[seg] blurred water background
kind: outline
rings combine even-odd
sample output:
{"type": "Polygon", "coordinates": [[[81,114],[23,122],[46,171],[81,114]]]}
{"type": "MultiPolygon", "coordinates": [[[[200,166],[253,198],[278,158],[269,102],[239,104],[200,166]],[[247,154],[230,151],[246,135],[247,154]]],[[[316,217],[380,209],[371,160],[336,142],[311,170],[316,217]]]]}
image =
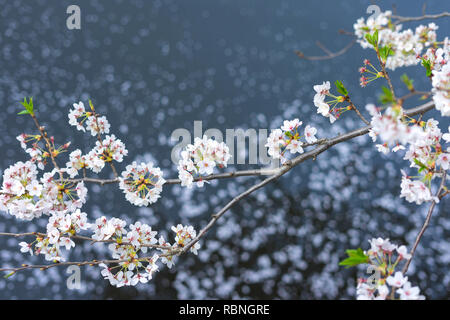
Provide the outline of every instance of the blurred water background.
{"type": "MultiPolygon", "coordinates": [[[[314,110],[312,86],[326,80],[342,79],[358,106],[377,101],[381,81],[364,89],[358,86],[358,69],[364,58],[375,59],[375,54],[356,45],[344,55],[332,60],[310,62],[298,58],[293,51],[299,50],[312,55],[324,54],[314,43],[318,40],[334,51],[345,46],[351,38],[338,33],[339,28],[350,32],[357,17],[366,16],[367,5],[376,4],[386,11],[395,4],[399,15],[420,16],[424,1],[399,0],[395,1],[201,0],[182,1],[106,0],[49,1],[41,0],[0,0],[0,173],[18,160],[26,161],[26,157],[15,137],[20,133],[34,130],[29,118],[15,115],[24,96],[33,96],[39,117],[59,142],[72,141],[72,145],[88,152],[96,141],[68,125],[67,113],[72,103],[92,99],[98,111],[108,116],[113,132],[126,143],[130,155],[118,167],[122,169],[134,160],[152,160],[164,170],[165,177],[176,178],[176,169],[169,159],[174,142],[169,137],[177,127],[192,130],[194,120],[203,120],[203,129],[277,128],[283,120],[297,117],[319,129],[318,137],[329,137],[360,127],[360,121],[354,114],[347,114],[332,126],[314,110]],[[81,30],[67,30],[66,9],[72,3],[81,7],[81,30]]],[[[345,269],[338,266],[348,248],[368,248],[368,238],[382,236],[410,247],[425,217],[427,207],[411,205],[399,198],[401,169],[409,167],[401,155],[386,157],[378,153],[367,136],[337,146],[314,161],[307,161],[274,183],[255,193],[231,209],[201,243],[199,256],[190,255],[180,258],[171,270],[163,267],[150,283],[131,288],[116,289],[103,280],[97,267],[81,268],[82,290],[68,290],[66,268],[54,268],[47,271],[26,271],[7,279],[0,278],[0,299],[172,299],[181,298],[204,299],[226,298],[241,299],[354,299],[356,278],[365,274],[363,269],[345,269]]],[[[178,223],[191,224],[198,230],[205,225],[211,214],[259,179],[251,177],[214,182],[204,188],[188,190],[179,186],[165,186],[160,200],[149,208],[137,208],[127,202],[117,186],[89,185],[89,199],[84,208],[92,221],[101,215],[120,217],[130,223],[140,220],[167,235],[171,225],[178,223]]],[[[447,267],[450,261],[448,199],[438,206],[410,269],[410,281],[420,286],[427,298],[448,298],[450,278],[447,267]]],[[[43,257],[30,257],[19,252],[18,239],[0,238],[0,266],[15,266],[24,263],[45,263],[43,257]]],[[[44,231],[47,220],[45,216],[32,222],[22,222],[3,212],[0,216],[0,232],[44,231]]],[[[103,244],[78,243],[68,259],[77,260],[109,258],[103,244]]],[[[421,67],[399,69],[392,73],[400,93],[407,93],[398,79],[405,72],[415,79],[416,89],[430,90],[430,85],[421,67]]],[[[426,1],[428,13],[450,11],[450,2],[426,1]]],[[[439,19],[438,39],[448,35],[449,19],[439,19]]],[[[227,170],[252,168],[248,165],[235,165],[227,170]]],[[[421,101],[411,100],[410,107],[418,105],[421,101]]]]}

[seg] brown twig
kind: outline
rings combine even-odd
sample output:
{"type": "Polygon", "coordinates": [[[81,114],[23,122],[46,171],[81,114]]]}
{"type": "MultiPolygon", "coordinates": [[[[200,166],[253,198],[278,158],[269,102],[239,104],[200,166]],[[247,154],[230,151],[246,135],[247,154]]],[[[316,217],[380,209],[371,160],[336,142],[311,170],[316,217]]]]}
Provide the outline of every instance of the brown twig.
{"type": "Polygon", "coordinates": [[[383,74],[386,79],[388,83],[389,88],[392,94],[394,100],[395,102],[396,98],[395,91],[388,73],[385,67],[386,63],[386,62],[382,60],[379,50],[378,45],[377,46],[375,49],[377,57],[378,60],[382,69],[383,74]]]}
{"type": "Polygon", "coordinates": [[[367,120],[365,118],[358,109],[353,103],[350,98],[351,97],[347,96],[345,98],[347,102],[348,102],[351,109],[354,110],[359,117],[366,125],[370,125],[370,122],[367,120]]]}
{"type": "Polygon", "coordinates": [[[58,171],[61,180],[63,175],[60,168],[57,163],[53,153],[54,149],[48,137],[47,133],[44,129],[39,123],[37,118],[34,113],[29,113],[32,118],[36,126],[45,142],[45,144],[51,158],[51,160],[54,166],[58,171]]]}
{"type": "Polygon", "coordinates": [[[444,17],[450,17],[450,13],[448,12],[441,12],[443,13],[435,14],[425,14],[421,16],[415,17],[407,17],[395,15],[392,15],[392,18],[397,20],[393,23],[396,24],[402,23],[404,22],[419,21],[427,19],[436,19],[444,17]]]}
{"type": "Polygon", "coordinates": [[[295,53],[298,57],[304,59],[312,61],[321,60],[325,60],[332,59],[344,54],[345,53],[353,46],[356,41],[356,38],[354,38],[343,48],[340,50],[336,52],[332,52],[323,46],[320,42],[316,42],[317,45],[323,50],[327,53],[327,55],[321,56],[307,56],[303,54],[303,52],[297,50],[295,53]]]}
{"type": "Polygon", "coordinates": [[[413,90],[403,96],[398,98],[398,101],[400,105],[403,105],[403,102],[408,99],[414,96],[419,95],[425,96],[427,99],[431,94],[431,92],[422,91],[418,91],[414,89],[413,90]]]}

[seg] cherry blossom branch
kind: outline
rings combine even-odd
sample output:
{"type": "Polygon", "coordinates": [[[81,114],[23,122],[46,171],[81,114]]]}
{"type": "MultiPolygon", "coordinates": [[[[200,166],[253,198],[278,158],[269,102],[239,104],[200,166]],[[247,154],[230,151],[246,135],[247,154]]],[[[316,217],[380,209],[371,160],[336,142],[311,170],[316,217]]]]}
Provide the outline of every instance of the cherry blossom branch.
{"type": "MultiPolygon", "coordinates": [[[[98,120],[99,114],[95,112],[95,109],[91,101],[89,101],[91,109],[92,110],[97,128],[100,128],[99,122],[98,120]]],[[[118,173],[112,161],[109,161],[109,163],[113,172],[114,177],[117,179],[118,177],[118,173]]],[[[98,130],[97,133],[97,139],[99,142],[101,146],[102,144],[102,140],[100,132],[100,130],[98,130]]]]}
{"type": "Polygon", "coordinates": [[[43,271],[54,267],[65,266],[75,265],[80,266],[90,265],[91,266],[97,265],[103,263],[117,263],[124,262],[128,261],[128,259],[120,260],[114,260],[110,259],[112,260],[97,260],[77,262],[63,262],[51,264],[43,265],[30,265],[24,264],[20,267],[0,268],[0,272],[9,271],[12,273],[15,273],[23,270],[32,269],[39,269],[43,271]]]}
{"type": "MultiPolygon", "coordinates": [[[[223,173],[213,174],[206,176],[194,178],[193,182],[202,181],[208,181],[222,179],[239,177],[248,176],[265,176],[269,175],[273,173],[273,169],[267,168],[259,168],[261,169],[246,170],[242,170],[223,173]]],[[[102,185],[119,183],[120,180],[118,178],[110,179],[104,179],[84,177],[79,179],[67,179],[66,181],[74,183],[83,182],[90,183],[94,183],[102,185]]],[[[306,143],[301,146],[305,148],[323,143],[327,139],[323,138],[313,143],[306,143]]],[[[180,184],[182,180],[178,179],[167,179],[165,184],[180,184]]]]}
{"type": "MultiPolygon", "coordinates": [[[[201,239],[213,226],[219,218],[225,214],[229,209],[242,199],[283,175],[297,165],[311,158],[315,160],[318,155],[335,145],[352,139],[356,137],[364,135],[368,133],[371,126],[369,126],[352,131],[343,135],[340,135],[331,139],[326,139],[317,147],[313,150],[302,154],[291,160],[289,160],[281,167],[277,169],[276,173],[255,185],[254,185],[228,202],[224,207],[215,214],[213,214],[211,219],[209,222],[187,246],[183,249],[182,253],[185,253],[201,239]]],[[[408,116],[412,116],[429,111],[434,108],[434,101],[429,101],[429,102],[414,108],[404,111],[408,116]]]]}
{"type": "MultiPolygon", "coordinates": [[[[265,176],[273,174],[277,169],[259,168],[261,169],[245,170],[235,171],[210,175],[199,178],[194,179],[194,181],[201,181],[199,180],[208,181],[222,179],[239,177],[248,176],[265,176]]],[[[103,179],[84,177],[86,178],[74,179],[68,179],[67,181],[74,183],[83,182],[90,183],[94,183],[102,185],[119,183],[119,178],[111,179],[103,179]]],[[[424,113],[434,108],[434,103],[431,101],[424,104],[414,108],[405,111],[406,116],[412,116],[424,113]]],[[[330,142],[327,138],[322,138],[313,143],[304,144],[303,147],[307,147],[317,145],[322,145],[330,142]]],[[[182,182],[178,179],[167,179],[165,184],[179,184],[182,182]]],[[[354,131],[347,134],[351,136],[353,133],[358,132],[363,129],[359,129],[354,131]]],[[[370,127],[366,127],[364,133],[358,135],[362,135],[368,132],[369,128],[370,127]]]]}
{"type": "MultiPolygon", "coordinates": [[[[434,209],[437,203],[435,199],[433,199],[429,208],[428,211],[426,218],[422,227],[420,231],[417,236],[411,251],[411,256],[408,260],[403,268],[402,273],[405,274],[408,270],[410,264],[414,256],[417,247],[430,222],[434,209]]],[[[442,177],[440,185],[436,193],[436,196],[439,200],[443,198],[447,193],[448,192],[441,193],[445,188],[446,174],[445,170],[442,175],[442,177]]]]}
{"type": "MultiPolygon", "coordinates": [[[[326,60],[332,59],[342,55],[346,53],[356,42],[356,38],[354,33],[343,30],[339,30],[339,33],[347,35],[354,37],[345,47],[338,51],[334,52],[331,51],[318,41],[316,41],[316,45],[324,51],[327,55],[319,56],[307,56],[302,52],[296,49],[295,53],[299,58],[311,61],[326,60]]],[[[393,24],[398,24],[403,22],[418,21],[428,19],[436,19],[444,17],[450,17],[450,12],[443,12],[438,14],[432,14],[428,15],[424,14],[422,16],[414,17],[405,17],[396,15],[392,15],[392,18],[397,20],[393,24]]]]}
{"type": "MultiPolygon", "coordinates": [[[[365,134],[369,133],[370,125],[339,136],[329,139],[321,139],[313,144],[319,145],[316,148],[297,157],[291,160],[286,161],[284,165],[276,169],[271,169],[272,175],[260,182],[254,185],[231,200],[220,210],[215,214],[213,214],[211,219],[207,225],[200,231],[196,237],[185,246],[181,248],[177,248],[154,245],[145,245],[157,249],[168,250],[159,257],[170,257],[174,255],[181,255],[185,253],[195,245],[215,224],[226,212],[241,200],[257,190],[274,181],[289,171],[294,167],[306,160],[312,158],[315,160],[318,155],[335,145],[365,134]]],[[[38,269],[45,270],[53,267],[75,265],[80,266],[89,265],[93,266],[103,263],[118,263],[130,261],[129,259],[117,260],[95,260],[79,262],[64,262],[45,265],[27,265],[25,264],[20,267],[6,268],[0,268],[0,271],[9,271],[13,274],[19,271],[30,269],[38,269]]],[[[248,175],[262,175],[263,172],[268,172],[266,168],[257,170],[249,170],[238,172],[215,175],[215,178],[221,178],[248,175]]],[[[420,113],[423,113],[434,108],[434,104],[432,101],[404,112],[409,116],[413,116],[420,113]]],[[[46,236],[45,234],[34,232],[28,233],[0,233],[0,236],[10,236],[14,237],[29,236],[46,236]]],[[[114,240],[97,240],[87,237],[75,235],[68,236],[71,238],[96,242],[118,243],[114,240]]],[[[138,258],[137,261],[145,261],[151,259],[151,257],[138,258]]],[[[172,183],[179,183],[175,178],[172,183]]],[[[118,179],[110,179],[109,182],[115,181],[118,179]]],[[[99,183],[104,184],[106,180],[103,180],[99,183]]],[[[128,243],[119,243],[123,245],[128,245],[128,243]]],[[[213,177],[208,178],[213,179],[213,177]]]]}
{"type": "Polygon", "coordinates": [[[427,19],[436,19],[444,17],[450,17],[450,13],[448,12],[441,12],[443,13],[435,14],[425,14],[421,16],[413,17],[407,17],[395,15],[392,15],[392,18],[396,19],[397,21],[394,22],[394,24],[402,23],[404,22],[419,21],[427,19]]]}
{"type": "MultiPolygon", "coordinates": [[[[20,267],[12,267],[0,268],[0,272],[10,271],[13,274],[20,271],[32,269],[39,269],[43,271],[55,267],[68,266],[72,265],[81,266],[85,266],[87,265],[92,266],[102,264],[129,262],[129,259],[109,259],[105,260],[93,260],[78,262],[60,262],[51,264],[41,265],[30,265],[24,264],[20,267]]],[[[159,257],[170,257],[180,253],[182,248],[172,248],[169,252],[159,255],[159,257]]],[[[134,261],[148,261],[154,257],[146,257],[138,258],[134,261]]]]}

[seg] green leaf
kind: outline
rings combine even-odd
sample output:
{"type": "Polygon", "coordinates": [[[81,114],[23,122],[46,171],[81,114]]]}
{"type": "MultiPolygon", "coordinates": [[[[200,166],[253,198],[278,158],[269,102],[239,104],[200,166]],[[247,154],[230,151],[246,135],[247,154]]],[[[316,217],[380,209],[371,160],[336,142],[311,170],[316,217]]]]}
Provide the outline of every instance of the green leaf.
{"type": "Polygon", "coordinates": [[[361,264],[368,263],[369,261],[369,257],[365,255],[362,249],[360,248],[359,248],[355,250],[350,249],[345,251],[349,257],[345,259],[339,263],[340,266],[344,266],[347,268],[355,266],[361,264]]]}
{"type": "Polygon", "coordinates": [[[415,164],[419,166],[420,167],[419,172],[423,171],[424,170],[429,168],[424,164],[418,160],[417,159],[413,159],[415,164]]]}
{"type": "Polygon", "coordinates": [[[413,81],[413,80],[408,77],[407,74],[403,74],[401,77],[401,81],[405,84],[409,91],[410,89],[410,91],[414,90],[413,81]]]}
{"type": "Polygon", "coordinates": [[[394,102],[394,100],[395,100],[391,91],[387,87],[383,86],[382,85],[382,90],[383,92],[379,99],[380,99],[380,102],[384,104],[388,104],[394,102]]]}
{"type": "Polygon", "coordinates": [[[373,43],[374,47],[377,47],[378,45],[378,39],[379,41],[378,34],[378,30],[375,30],[374,34],[372,36],[373,43]]]}
{"type": "Polygon", "coordinates": [[[28,102],[26,97],[25,97],[23,102],[21,102],[22,106],[26,109],[25,110],[17,114],[29,114],[33,115],[34,113],[33,99],[34,98],[30,97],[28,102]]]}
{"type": "Polygon", "coordinates": [[[8,278],[15,274],[15,271],[12,272],[4,276],[4,278],[8,278]]]}
{"type": "Polygon", "coordinates": [[[387,62],[386,61],[389,55],[393,55],[393,51],[392,50],[391,45],[386,45],[388,46],[383,46],[379,51],[380,55],[380,59],[381,58],[383,62],[387,62]]]}
{"type": "Polygon", "coordinates": [[[88,101],[89,101],[89,105],[92,111],[94,111],[95,110],[92,102],[90,98],[88,101]]]}
{"type": "Polygon", "coordinates": [[[427,77],[431,77],[432,73],[431,61],[429,60],[425,60],[427,59],[422,58],[422,65],[425,67],[426,71],[426,75],[427,77]]]}
{"type": "Polygon", "coordinates": [[[372,37],[368,32],[365,36],[365,38],[369,44],[373,45],[373,42],[372,37]]]}
{"type": "Polygon", "coordinates": [[[336,88],[338,92],[345,96],[348,96],[348,92],[344,85],[343,85],[342,81],[336,80],[335,83],[336,88]]]}
{"type": "Polygon", "coordinates": [[[378,30],[374,30],[376,31],[371,35],[369,33],[365,35],[365,38],[369,44],[370,44],[375,48],[379,47],[378,46],[378,30]]]}

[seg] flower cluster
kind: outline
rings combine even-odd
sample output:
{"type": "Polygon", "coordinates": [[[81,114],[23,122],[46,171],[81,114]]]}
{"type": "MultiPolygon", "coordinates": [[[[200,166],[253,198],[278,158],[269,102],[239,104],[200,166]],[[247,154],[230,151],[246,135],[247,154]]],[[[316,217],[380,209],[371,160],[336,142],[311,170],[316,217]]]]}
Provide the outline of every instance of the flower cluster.
{"type": "Polygon", "coordinates": [[[140,283],[146,283],[152,279],[154,273],[158,271],[158,267],[156,263],[160,257],[155,253],[151,258],[145,258],[145,266],[141,261],[137,261],[130,263],[126,266],[119,265],[115,267],[109,267],[103,263],[98,265],[104,269],[101,272],[101,274],[105,279],[109,280],[110,284],[118,288],[125,286],[134,286],[140,283]],[[120,270],[114,274],[115,268],[120,268],[120,270]]]}
{"type": "Polygon", "coordinates": [[[58,213],[51,216],[47,225],[47,231],[46,236],[37,236],[35,241],[30,243],[24,242],[18,243],[21,247],[20,251],[24,253],[29,252],[31,255],[36,254],[44,254],[47,261],[60,262],[65,261],[60,252],[61,247],[65,247],[66,250],[70,250],[75,244],[70,237],[83,230],[87,230],[90,226],[87,222],[87,217],[86,213],[82,212],[79,209],[72,213],[72,214],[58,213]],[[33,250],[33,244],[34,246],[34,253],[33,250]]]}
{"type": "Polygon", "coordinates": [[[365,38],[365,34],[372,34],[375,30],[379,30],[385,27],[389,23],[392,12],[388,10],[377,15],[376,19],[369,17],[366,21],[363,17],[359,18],[353,26],[355,34],[358,38],[357,42],[361,45],[362,48],[370,48],[371,46],[365,38]]]}
{"type": "Polygon", "coordinates": [[[81,150],[77,149],[70,153],[69,158],[69,162],[66,163],[66,171],[70,176],[72,178],[78,175],[78,171],[83,169],[86,168],[92,168],[91,164],[88,161],[86,156],[82,154],[81,150]]]}
{"type": "Polygon", "coordinates": [[[125,147],[124,143],[119,139],[116,138],[114,134],[111,135],[107,135],[103,141],[97,141],[96,146],[93,150],[96,155],[97,155],[99,159],[105,162],[110,162],[114,160],[118,162],[123,162],[123,157],[128,155],[128,151],[125,147]]]}
{"type": "Polygon", "coordinates": [[[427,49],[424,55],[418,55],[418,58],[422,61],[422,65],[431,71],[441,71],[444,66],[448,63],[450,54],[450,48],[449,39],[446,37],[443,43],[444,43],[443,48],[436,48],[432,47],[427,49]]]}
{"type": "Polygon", "coordinates": [[[390,22],[392,11],[387,11],[378,15],[376,19],[369,17],[366,22],[364,18],[359,18],[353,27],[361,47],[366,48],[372,47],[365,37],[367,34],[371,34],[375,31],[378,31],[378,37],[380,46],[390,47],[392,53],[387,57],[386,64],[386,68],[394,70],[398,67],[417,65],[420,61],[418,57],[424,48],[434,45],[436,42],[436,31],[438,28],[435,23],[431,23],[426,26],[422,25],[418,26],[414,31],[410,29],[402,30],[402,25],[395,25],[390,22]]]}
{"type": "Polygon", "coordinates": [[[315,136],[317,129],[311,126],[307,125],[304,130],[304,134],[301,135],[299,128],[303,123],[297,118],[291,121],[287,120],[286,119],[280,129],[276,129],[272,131],[267,140],[266,147],[268,147],[268,154],[275,159],[280,159],[283,163],[287,160],[285,156],[285,152],[288,151],[293,154],[298,153],[304,153],[303,147],[305,143],[300,140],[304,138],[308,144],[314,143],[318,140],[315,136]]]}
{"type": "Polygon", "coordinates": [[[423,137],[423,130],[418,125],[414,124],[410,126],[405,118],[404,113],[402,108],[398,106],[394,107],[388,107],[382,115],[380,111],[376,106],[372,104],[366,105],[366,109],[372,117],[371,122],[371,128],[368,135],[372,138],[373,142],[376,142],[378,137],[382,140],[383,144],[377,144],[376,146],[379,152],[382,152],[386,154],[390,152],[392,146],[394,148],[391,150],[395,152],[399,150],[405,149],[404,145],[415,142],[423,137]]]}
{"type": "Polygon", "coordinates": [[[216,141],[205,136],[201,139],[197,137],[194,140],[194,144],[189,144],[181,153],[181,158],[178,165],[178,176],[181,181],[181,186],[186,186],[191,188],[195,179],[197,179],[197,186],[202,187],[205,181],[200,178],[205,175],[211,175],[216,166],[220,168],[226,167],[230,156],[229,148],[225,143],[216,141]]]}
{"type": "Polygon", "coordinates": [[[102,141],[97,141],[95,146],[87,155],[82,155],[81,150],[77,149],[70,154],[70,160],[66,164],[67,173],[73,178],[78,175],[78,171],[85,168],[91,170],[95,173],[99,173],[104,167],[106,162],[111,162],[114,160],[118,162],[123,162],[123,157],[129,154],[123,142],[115,137],[115,135],[108,136],[102,141]]]}
{"type": "Polygon", "coordinates": [[[37,175],[37,166],[29,161],[27,162],[18,162],[5,170],[3,177],[3,182],[0,197],[0,209],[7,211],[19,219],[30,220],[43,214],[50,214],[68,211],[72,212],[81,207],[85,203],[87,190],[82,182],[75,184],[53,178],[57,170],[55,169],[50,173],[45,173],[39,182],[37,175]]]}
{"type": "Polygon", "coordinates": [[[401,192],[400,197],[405,199],[407,201],[416,203],[418,206],[424,202],[430,201],[434,199],[438,202],[438,199],[433,197],[431,193],[430,189],[423,181],[417,180],[411,180],[403,171],[403,175],[401,185],[401,192]]]}
{"type": "Polygon", "coordinates": [[[359,279],[357,289],[357,300],[382,300],[389,299],[412,300],[422,300],[426,298],[421,295],[419,287],[411,287],[411,283],[407,281],[409,277],[404,277],[402,273],[395,270],[401,260],[408,260],[412,257],[407,251],[406,246],[398,246],[391,243],[389,239],[375,238],[369,241],[371,248],[369,251],[364,253],[368,258],[369,267],[367,271],[374,274],[367,279],[359,279]]]}
{"type": "Polygon", "coordinates": [[[360,86],[362,87],[366,87],[368,83],[369,83],[379,78],[380,78],[384,77],[384,73],[376,68],[368,59],[364,59],[364,66],[358,69],[361,74],[360,81],[360,86]]]}
{"type": "Polygon", "coordinates": [[[41,135],[32,135],[23,133],[16,138],[20,142],[22,149],[30,156],[30,160],[32,163],[36,163],[39,169],[43,170],[47,161],[49,154],[44,150],[39,147],[38,142],[42,139],[41,135]],[[27,147],[27,143],[31,142],[31,147],[27,147]]]}
{"type": "Polygon", "coordinates": [[[98,174],[104,167],[106,162],[111,162],[114,160],[118,162],[122,162],[124,156],[127,156],[128,152],[124,144],[121,140],[116,138],[114,134],[108,135],[102,140],[101,137],[102,134],[108,134],[110,130],[110,125],[105,116],[99,116],[96,112],[90,100],[89,102],[91,111],[86,111],[83,102],[73,104],[74,108],[69,111],[69,123],[85,133],[86,129],[91,132],[92,136],[97,136],[96,146],[86,155],[82,155],[81,150],[75,150],[70,155],[70,161],[66,164],[67,168],[67,172],[72,178],[75,177],[80,169],[89,169],[98,174]]]}
{"type": "Polygon", "coordinates": [[[51,145],[51,151],[46,151],[45,148],[41,147],[40,144],[43,140],[42,134],[33,135],[35,134],[26,134],[24,133],[16,137],[16,138],[20,143],[23,150],[30,156],[30,160],[32,163],[36,163],[39,169],[43,170],[48,161],[51,156],[56,157],[61,153],[66,151],[70,145],[70,142],[67,143],[57,148],[55,147],[54,142],[54,138],[53,136],[48,139],[51,145]],[[30,146],[27,146],[29,142],[30,146]]]}
{"type": "Polygon", "coordinates": [[[413,119],[409,120],[404,116],[402,107],[388,107],[383,115],[379,111],[373,104],[368,104],[366,108],[372,116],[371,127],[369,134],[375,142],[379,136],[383,143],[375,145],[379,151],[385,153],[389,153],[391,145],[393,151],[403,150],[408,144],[408,149],[405,154],[404,159],[410,161],[410,167],[416,168],[421,176],[416,176],[417,180],[412,180],[402,169],[403,175],[401,186],[401,193],[400,197],[404,197],[408,202],[414,202],[421,205],[424,201],[439,200],[431,195],[431,181],[436,177],[440,177],[443,171],[450,169],[450,146],[446,150],[442,147],[441,138],[444,136],[438,126],[438,122],[434,119],[430,119],[426,122],[422,121],[419,123],[413,119]]]}
{"type": "MultiPolygon", "coordinates": [[[[169,245],[161,235],[159,242],[159,246],[156,238],[157,232],[152,230],[150,226],[137,222],[129,226],[129,231],[126,230],[126,222],[116,218],[109,220],[103,217],[97,219],[95,223],[91,226],[95,234],[91,237],[98,241],[104,241],[108,240],[112,242],[108,247],[111,252],[113,258],[118,260],[117,265],[109,268],[105,263],[99,264],[103,269],[101,273],[104,278],[109,280],[111,285],[118,287],[127,286],[133,286],[139,283],[145,283],[152,279],[153,274],[160,268],[156,263],[161,257],[161,262],[165,264],[170,268],[173,264],[173,253],[172,251],[186,246],[197,235],[192,226],[182,226],[172,227],[172,231],[176,232],[175,245],[169,245]],[[149,249],[157,249],[166,253],[160,255],[154,254],[151,256],[138,257],[141,253],[146,254],[149,249]]],[[[197,242],[190,250],[196,255],[200,246],[197,242]]]]}
{"type": "Polygon", "coordinates": [[[334,123],[336,120],[336,114],[333,115],[334,108],[330,111],[330,102],[325,102],[325,97],[329,96],[335,99],[331,102],[336,102],[336,96],[330,94],[330,83],[331,82],[327,81],[320,85],[316,85],[313,87],[316,93],[314,97],[314,104],[317,108],[317,113],[319,113],[325,117],[329,117],[330,123],[334,123]]]}
{"type": "MultiPolygon", "coordinates": [[[[107,162],[117,161],[121,163],[128,152],[122,142],[113,135],[106,135],[103,140],[101,135],[109,132],[109,125],[105,118],[98,117],[92,105],[91,112],[87,112],[80,101],[69,114],[70,123],[83,131],[87,130],[97,137],[96,145],[86,156],[78,149],[71,152],[65,168],[61,168],[53,161],[55,169],[45,173],[38,179],[38,166],[43,170],[46,160],[50,157],[54,160],[58,154],[68,148],[69,144],[57,149],[54,145],[54,137],[48,138],[44,128],[39,126],[33,112],[32,105],[27,102],[25,111],[33,116],[41,134],[37,135],[23,134],[16,138],[31,157],[31,161],[18,162],[5,170],[0,195],[0,210],[5,210],[21,219],[30,220],[45,213],[50,215],[46,233],[35,233],[36,239],[32,242],[19,242],[21,252],[33,255],[44,254],[46,260],[56,263],[65,261],[61,254],[61,248],[69,250],[75,246],[74,239],[90,239],[77,235],[80,231],[89,229],[93,231],[91,238],[96,242],[106,242],[116,265],[111,267],[106,265],[108,260],[92,262],[100,265],[103,269],[101,275],[113,285],[119,287],[148,282],[158,269],[157,262],[161,257],[161,262],[171,267],[173,263],[173,255],[180,253],[187,245],[195,255],[200,247],[199,243],[191,243],[197,234],[193,227],[180,225],[171,228],[176,234],[173,246],[162,238],[156,239],[157,232],[147,225],[137,222],[129,226],[122,219],[101,217],[92,224],[87,223],[87,214],[80,211],[87,198],[87,190],[84,185],[84,179],[73,180],[80,170],[90,169],[95,172],[100,172],[107,162]],[[163,251],[163,253],[143,256],[150,249],[163,251]],[[38,142],[45,141],[45,148],[40,149],[38,142]],[[29,142],[33,143],[32,149],[26,146],[29,142]]],[[[158,201],[164,182],[162,171],[151,163],[133,163],[118,177],[119,186],[126,195],[127,200],[139,207],[158,201]]],[[[183,152],[184,160],[179,165],[190,175],[211,174],[214,166],[225,167],[230,156],[228,148],[225,144],[205,138],[198,139],[183,152]]]]}
{"type": "MultiPolygon", "coordinates": [[[[179,248],[183,248],[189,244],[196,236],[196,230],[191,226],[183,226],[181,223],[176,226],[172,226],[171,230],[176,233],[175,242],[173,245],[166,241],[162,235],[158,241],[160,246],[164,248],[159,250],[168,250],[166,248],[170,248],[174,249],[179,248]]],[[[161,257],[161,262],[167,265],[170,270],[174,264],[174,255],[166,255],[161,257]]],[[[189,250],[197,256],[197,251],[200,247],[200,245],[197,241],[189,250]]]]}
{"type": "Polygon", "coordinates": [[[41,216],[44,211],[45,207],[42,202],[38,206],[37,204],[42,196],[43,186],[37,179],[37,169],[36,165],[29,161],[24,163],[19,161],[5,170],[3,177],[3,182],[0,197],[0,210],[6,211],[20,219],[27,220],[32,220],[33,218],[41,216]]]}
{"type": "Polygon", "coordinates": [[[134,161],[132,164],[127,166],[125,171],[122,172],[122,176],[120,179],[119,187],[123,190],[128,201],[137,206],[146,206],[157,201],[162,190],[162,187],[165,182],[163,178],[163,173],[158,167],[154,167],[152,162],[138,164],[134,161]]]}
{"type": "Polygon", "coordinates": [[[405,197],[407,201],[419,204],[425,201],[435,200],[437,203],[439,199],[431,196],[431,181],[436,177],[440,177],[442,173],[450,168],[450,147],[445,150],[442,145],[441,138],[447,138],[447,136],[442,134],[435,119],[430,119],[426,122],[421,122],[422,131],[421,138],[410,144],[409,148],[403,159],[410,161],[410,167],[416,168],[420,175],[416,177],[419,180],[412,180],[403,171],[403,176],[401,186],[401,197],[405,197]]]}
{"type": "Polygon", "coordinates": [[[329,118],[331,124],[333,123],[345,112],[353,109],[354,107],[351,101],[347,90],[341,81],[337,80],[335,84],[337,91],[342,95],[335,95],[330,92],[330,81],[325,81],[320,85],[314,85],[313,88],[315,92],[314,98],[313,100],[314,104],[317,108],[317,112],[323,116],[329,118]],[[347,103],[347,105],[342,107],[337,107],[342,103],[347,103]]]}
{"type": "Polygon", "coordinates": [[[115,241],[108,246],[113,258],[119,260],[118,264],[113,267],[108,267],[103,263],[99,266],[104,268],[101,273],[104,278],[109,280],[110,284],[117,287],[128,286],[133,286],[139,283],[145,283],[152,279],[153,273],[159,269],[156,263],[159,257],[156,253],[150,259],[149,257],[139,258],[138,253],[146,253],[148,248],[157,243],[156,236],[157,232],[152,230],[151,226],[137,222],[133,225],[130,225],[130,231],[126,231],[126,222],[117,218],[113,218],[108,220],[103,216],[97,220],[92,226],[94,233],[92,238],[96,240],[111,240],[115,241]]]}
{"type": "MultiPolygon", "coordinates": [[[[182,248],[189,244],[196,236],[196,232],[192,226],[184,226],[180,224],[179,223],[176,227],[172,226],[171,230],[176,233],[174,248],[182,248]]],[[[190,251],[196,255],[197,255],[197,251],[200,247],[200,245],[197,241],[190,249],[190,251]]]]}
{"type": "MultiPolygon", "coordinates": [[[[60,173],[55,169],[50,172],[45,173],[41,179],[43,186],[43,190],[41,198],[46,204],[42,204],[50,214],[54,214],[62,212],[73,212],[82,207],[82,205],[86,202],[87,196],[87,188],[84,186],[84,182],[75,183],[66,179],[61,179],[55,176],[56,173],[60,173]]],[[[60,172],[64,173],[66,169],[61,169],[60,172]]]]}
{"type": "Polygon", "coordinates": [[[440,111],[443,116],[450,116],[450,75],[449,50],[446,50],[446,62],[440,70],[436,70],[436,69],[432,71],[432,84],[433,100],[435,103],[436,109],[440,111]]]}
{"type": "Polygon", "coordinates": [[[69,117],[69,124],[76,127],[80,131],[86,132],[86,129],[91,132],[91,135],[94,136],[101,134],[109,134],[110,125],[106,117],[102,116],[101,117],[96,114],[94,109],[91,103],[91,111],[86,111],[85,108],[84,103],[80,101],[78,104],[76,103],[73,104],[74,109],[70,109],[68,117],[69,117]]]}
{"type": "Polygon", "coordinates": [[[120,238],[125,234],[126,234],[125,230],[126,222],[122,220],[117,218],[113,218],[109,220],[103,216],[100,218],[96,219],[95,223],[91,227],[94,234],[92,237],[93,239],[101,241],[102,240],[107,240],[114,236],[120,238]]]}

